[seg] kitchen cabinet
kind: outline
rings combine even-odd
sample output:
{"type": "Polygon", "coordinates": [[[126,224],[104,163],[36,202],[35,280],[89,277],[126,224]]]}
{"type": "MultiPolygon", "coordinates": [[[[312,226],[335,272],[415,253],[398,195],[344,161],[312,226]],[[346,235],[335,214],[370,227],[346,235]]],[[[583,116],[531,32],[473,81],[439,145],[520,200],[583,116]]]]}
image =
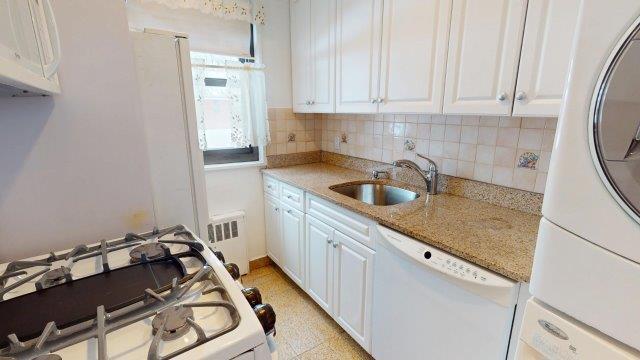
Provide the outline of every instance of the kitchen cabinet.
{"type": "Polygon", "coordinates": [[[443,110],[447,114],[479,114],[510,115],[511,111],[527,5],[527,0],[453,0],[443,110]]]}
{"type": "Polygon", "coordinates": [[[529,0],[526,24],[525,28],[513,108],[513,116],[558,116],[570,63],[570,56],[579,13],[582,1],[578,0],[565,0],[561,1],[545,0],[529,0]]]}
{"type": "Polygon", "coordinates": [[[372,275],[372,265],[375,252],[362,244],[312,216],[306,215],[306,230],[307,250],[306,254],[307,274],[307,293],[328,313],[366,350],[370,350],[371,333],[372,275]]]}
{"type": "Polygon", "coordinates": [[[336,0],[292,0],[290,4],[292,65],[292,74],[293,108],[294,112],[310,112],[319,113],[335,111],[335,26],[336,0]]]}
{"type": "Polygon", "coordinates": [[[332,297],[333,293],[332,288],[333,279],[331,277],[333,265],[333,244],[334,230],[329,226],[317,219],[311,216],[307,216],[306,221],[306,243],[307,249],[306,254],[307,274],[306,272],[307,284],[307,292],[316,302],[321,307],[328,313],[331,314],[333,304],[332,297]]]}
{"type": "Polygon", "coordinates": [[[60,47],[58,33],[50,0],[0,0],[0,84],[5,86],[0,86],[0,96],[27,95],[31,93],[40,94],[54,94],[60,92],[59,86],[56,74],[60,60],[60,47]]]}
{"type": "Polygon", "coordinates": [[[375,113],[378,108],[377,102],[379,86],[379,73],[382,25],[383,0],[337,0],[336,43],[336,113],[375,113]]]}
{"type": "Polygon", "coordinates": [[[264,201],[265,203],[265,215],[266,247],[268,256],[277,264],[282,267],[284,265],[282,256],[283,252],[283,246],[281,232],[281,227],[280,206],[278,200],[266,194],[264,201]]]}
{"type": "Polygon", "coordinates": [[[281,215],[282,219],[281,236],[284,249],[283,254],[282,269],[292,280],[300,286],[304,288],[304,213],[301,212],[281,203],[281,215]]]}
{"type": "Polygon", "coordinates": [[[335,230],[333,244],[335,250],[334,255],[334,294],[335,302],[333,313],[336,320],[364,349],[369,350],[371,339],[371,314],[374,252],[370,249],[339,232],[335,230]]]}
{"type": "Polygon", "coordinates": [[[451,8],[452,0],[384,0],[379,98],[379,112],[388,113],[406,112],[411,113],[440,113],[442,108],[451,8]]]}

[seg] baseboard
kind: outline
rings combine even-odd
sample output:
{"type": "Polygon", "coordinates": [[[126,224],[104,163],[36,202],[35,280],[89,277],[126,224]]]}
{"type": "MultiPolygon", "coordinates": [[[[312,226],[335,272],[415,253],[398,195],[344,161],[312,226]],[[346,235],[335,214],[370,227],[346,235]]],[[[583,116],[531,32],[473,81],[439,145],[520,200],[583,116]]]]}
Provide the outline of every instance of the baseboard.
{"type": "Polygon", "coordinates": [[[259,268],[271,265],[272,263],[271,259],[267,256],[262,257],[254,259],[249,261],[249,271],[252,271],[259,268]]]}

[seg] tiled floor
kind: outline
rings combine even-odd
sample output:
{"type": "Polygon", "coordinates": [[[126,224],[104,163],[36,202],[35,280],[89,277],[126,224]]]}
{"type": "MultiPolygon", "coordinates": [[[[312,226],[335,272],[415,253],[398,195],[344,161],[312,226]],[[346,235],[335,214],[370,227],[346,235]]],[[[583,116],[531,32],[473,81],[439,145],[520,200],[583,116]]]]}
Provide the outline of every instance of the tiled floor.
{"type": "Polygon", "coordinates": [[[255,270],[242,278],[243,284],[247,286],[255,286],[260,290],[264,302],[271,304],[276,312],[276,340],[278,344],[279,359],[285,360],[294,359],[298,360],[317,359],[372,359],[343,329],[301,289],[295,284],[276,266],[267,266],[255,270]]]}

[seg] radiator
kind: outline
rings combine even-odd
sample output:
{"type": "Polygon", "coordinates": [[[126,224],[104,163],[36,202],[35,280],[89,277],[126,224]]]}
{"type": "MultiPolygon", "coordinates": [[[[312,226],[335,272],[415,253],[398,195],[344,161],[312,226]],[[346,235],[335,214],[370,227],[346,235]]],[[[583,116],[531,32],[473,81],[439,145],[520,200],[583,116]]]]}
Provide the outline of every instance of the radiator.
{"type": "Polygon", "coordinates": [[[209,247],[222,252],[227,263],[235,263],[239,268],[241,274],[247,274],[249,270],[248,248],[247,250],[248,241],[246,231],[245,211],[237,211],[225,214],[211,216],[208,226],[208,231],[209,247]]]}

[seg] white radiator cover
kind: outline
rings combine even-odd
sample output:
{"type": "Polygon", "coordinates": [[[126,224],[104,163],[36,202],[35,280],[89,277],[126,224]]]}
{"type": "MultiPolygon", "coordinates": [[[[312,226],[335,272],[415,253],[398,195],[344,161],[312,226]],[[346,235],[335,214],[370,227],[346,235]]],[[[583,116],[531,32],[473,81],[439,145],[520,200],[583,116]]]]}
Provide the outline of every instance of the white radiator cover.
{"type": "Polygon", "coordinates": [[[209,220],[208,229],[208,240],[209,247],[222,252],[227,263],[234,263],[239,267],[241,275],[247,274],[249,270],[249,261],[248,256],[245,214],[245,211],[236,211],[231,213],[216,215],[212,215],[209,220]]]}

